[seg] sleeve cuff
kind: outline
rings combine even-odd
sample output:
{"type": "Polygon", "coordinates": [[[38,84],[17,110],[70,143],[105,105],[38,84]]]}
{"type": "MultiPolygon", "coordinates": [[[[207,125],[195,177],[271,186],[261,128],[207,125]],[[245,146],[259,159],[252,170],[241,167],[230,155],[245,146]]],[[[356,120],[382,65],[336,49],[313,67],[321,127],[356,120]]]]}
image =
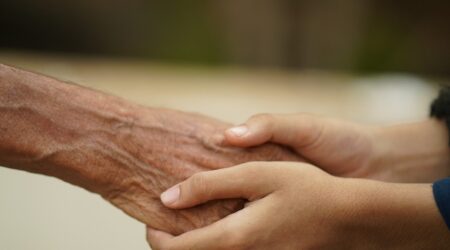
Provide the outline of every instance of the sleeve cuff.
{"type": "Polygon", "coordinates": [[[450,178],[446,179],[440,180],[433,183],[433,194],[438,208],[446,224],[450,231],[450,178]]]}

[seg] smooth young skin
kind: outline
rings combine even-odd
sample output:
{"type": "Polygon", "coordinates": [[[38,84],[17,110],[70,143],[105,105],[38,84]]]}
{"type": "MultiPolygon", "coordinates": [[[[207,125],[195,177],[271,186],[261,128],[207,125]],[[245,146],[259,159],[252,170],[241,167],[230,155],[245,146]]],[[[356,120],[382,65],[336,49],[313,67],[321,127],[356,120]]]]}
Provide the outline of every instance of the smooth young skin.
{"type": "Polygon", "coordinates": [[[435,119],[429,119],[422,122],[384,127],[367,126],[308,114],[279,115],[275,114],[260,114],[252,117],[242,125],[225,131],[224,144],[240,147],[252,147],[269,142],[273,142],[286,145],[315,165],[320,167],[327,172],[336,176],[366,178],[392,182],[429,183],[450,175],[450,153],[448,141],[448,132],[444,123],[435,119]]]}
{"type": "Polygon", "coordinates": [[[153,250],[216,249],[384,249],[447,249],[450,245],[450,235],[434,203],[431,186],[426,184],[394,184],[368,180],[334,177],[311,165],[303,163],[271,162],[256,162],[244,164],[231,168],[198,173],[162,194],[161,199],[166,206],[175,209],[190,207],[215,199],[242,198],[248,200],[245,208],[209,226],[191,231],[175,237],[167,233],[148,228],[147,239],[153,250]]]}

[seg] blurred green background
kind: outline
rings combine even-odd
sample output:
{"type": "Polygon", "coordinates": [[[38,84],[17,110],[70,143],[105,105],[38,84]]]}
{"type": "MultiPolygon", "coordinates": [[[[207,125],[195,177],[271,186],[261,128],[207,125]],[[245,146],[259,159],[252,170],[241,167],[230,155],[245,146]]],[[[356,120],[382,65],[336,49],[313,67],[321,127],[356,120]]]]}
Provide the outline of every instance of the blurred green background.
{"type": "Polygon", "coordinates": [[[350,0],[325,0],[321,1],[307,0],[202,0],[180,1],[129,0],[125,1],[95,0],[62,1],[58,0],[22,0],[6,1],[0,2],[0,19],[2,26],[0,49],[57,52],[133,58],[174,63],[210,65],[225,65],[290,69],[318,69],[348,71],[353,73],[406,72],[427,75],[448,77],[450,73],[450,1],[430,0],[426,1],[350,0]]]}

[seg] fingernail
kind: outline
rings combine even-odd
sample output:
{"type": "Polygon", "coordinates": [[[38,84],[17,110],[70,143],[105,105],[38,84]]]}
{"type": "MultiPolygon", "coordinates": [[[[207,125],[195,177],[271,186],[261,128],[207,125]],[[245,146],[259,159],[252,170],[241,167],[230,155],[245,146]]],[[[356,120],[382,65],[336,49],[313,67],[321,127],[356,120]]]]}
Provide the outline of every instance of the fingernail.
{"type": "Polygon", "coordinates": [[[229,129],[228,131],[235,135],[235,136],[240,137],[244,135],[248,132],[248,127],[244,125],[242,125],[240,126],[234,127],[229,129]]]}
{"type": "Polygon", "coordinates": [[[178,185],[175,186],[167,190],[160,195],[160,198],[163,203],[167,205],[169,205],[175,202],[179,199],[180,193],[180,189],[178,185]]]}

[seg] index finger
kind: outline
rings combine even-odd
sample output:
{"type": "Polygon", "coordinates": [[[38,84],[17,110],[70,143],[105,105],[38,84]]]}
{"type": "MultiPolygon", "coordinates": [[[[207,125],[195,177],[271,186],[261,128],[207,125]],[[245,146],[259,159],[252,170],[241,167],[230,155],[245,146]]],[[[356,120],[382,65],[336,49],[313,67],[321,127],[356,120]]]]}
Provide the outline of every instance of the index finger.
{"type": "Polygon", "coordinates": [[[177,209],[190,207],[212,200],[235,198],[243,198],[252,201],[264,196],[268,194],[274,190],[277,184],[274,180],[274,171],[275,169],[273,165],[278,163],[255,162],[253,163],[247,163],[228,168],[197,173],[186,180],[165,191],[161,196],[161,200],[165,206],[177,209]]]}

